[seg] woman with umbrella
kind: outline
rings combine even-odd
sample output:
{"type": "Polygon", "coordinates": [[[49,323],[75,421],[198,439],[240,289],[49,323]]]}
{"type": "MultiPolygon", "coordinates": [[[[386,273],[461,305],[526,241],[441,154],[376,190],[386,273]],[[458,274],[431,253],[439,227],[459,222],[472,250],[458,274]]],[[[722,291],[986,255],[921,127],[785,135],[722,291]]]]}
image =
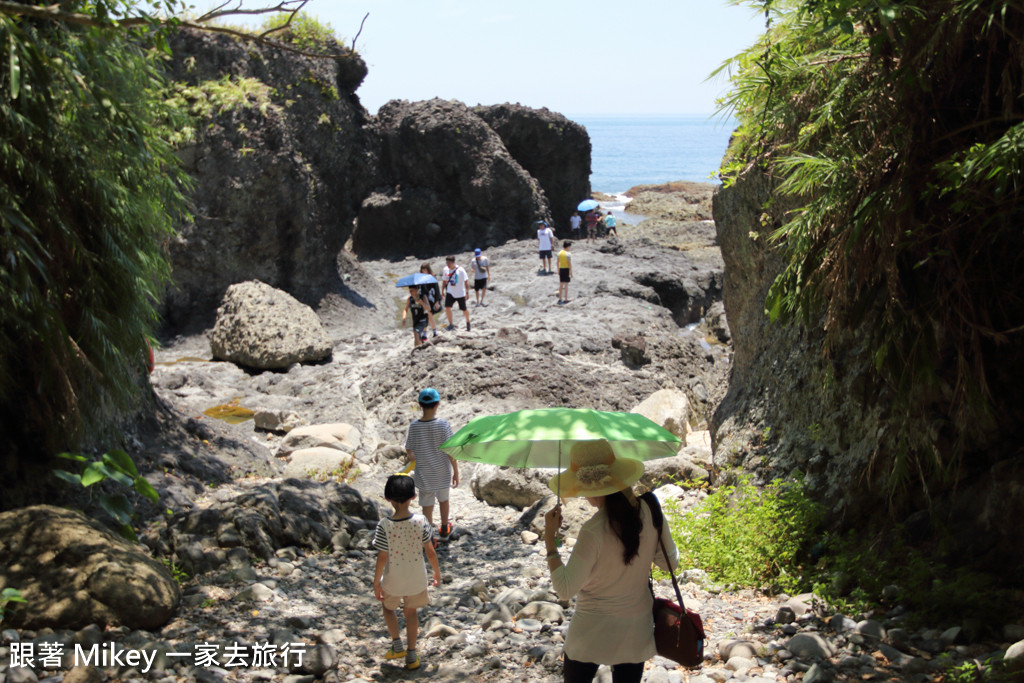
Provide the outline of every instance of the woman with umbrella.
{"type": "Polygon", "coordinates": [[[562,521],[560,504],[545,515],[545,543],[553,587],[559,598],[566,600],[578,594],[576,610],[565,637],[563,678],[565,682],[592,681],[601,663],[611,666],[613,682],[639,682],[642,678],[644,662],[656,654],[652,613],[652,599],[648,582],[652,561],[667,571],[674,571],[677,563],[677,551],[666,524],[662,524],[660,539],[649,505],[635,497],[630,488],[643,474],[643,463],[629,458],[617,458],[607,440],[576,442],[571,448],[569,468],[552,479],[548,486],[562,497],[584,496],[597,511],[581,528],[568,563],[563,565],[556,546],[556,534],[562,521]]]}

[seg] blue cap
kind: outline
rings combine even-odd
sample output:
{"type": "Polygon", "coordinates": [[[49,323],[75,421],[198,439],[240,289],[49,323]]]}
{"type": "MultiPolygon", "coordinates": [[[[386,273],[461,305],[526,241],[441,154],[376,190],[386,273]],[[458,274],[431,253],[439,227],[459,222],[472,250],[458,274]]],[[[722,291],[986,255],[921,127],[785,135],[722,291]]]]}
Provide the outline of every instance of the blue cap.
{"type": "Polygon", "coordinates": [[[476,256],[480,256],[481,254],[482,253],[480,248],[476,248],[474,251],[474,253],[476,256]]]}
{"type": "Polygon", "coordinates": [[[440,402],[441,399],[438,391],[432,388],[425,388],[419,393],[418,402],[425,405],[432,405],[440,402]]]}

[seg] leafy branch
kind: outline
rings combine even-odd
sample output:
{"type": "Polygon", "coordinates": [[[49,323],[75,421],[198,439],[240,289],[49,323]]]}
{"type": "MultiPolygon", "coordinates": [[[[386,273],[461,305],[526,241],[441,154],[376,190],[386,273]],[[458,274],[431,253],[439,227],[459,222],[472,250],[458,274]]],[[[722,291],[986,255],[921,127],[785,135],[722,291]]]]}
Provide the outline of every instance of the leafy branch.
{"type": "MultiPolygon", "coordinates": [[[[89,14],[66,11],[59,5],[40,6],[23,4],[7,0],[0,0],[0,12],[14,16],[26,16],[38,19],[101,28],[118,27],[127,28],[144,26],[177,28],[184,27],[212,33],[223,34],[312,58],[341,59],[354,54],[354,43],[341,54],[308,50],[274,39],[274,35],[288,29],[294,19],[310,0],[283,0],[274,6],[251,9],[243,9],[240,2],[232,8],[230,0],[207,12],[194,20],[173,17],[161,17],[141,12],[137,15],[111,18],[101,14],[89,14]],[[209,23],[222,18],[241,15],[256,16],[265,14],[283,14],[288,18],[282,23],[256,34],[229,27],[209,23]]],[[[369,14],[367,12],[360,25],[360,34],[369,14]]]]}
{"type": "MultiPolygon", "coordinates": [[[[80,454],[68,453],[59,453],[57,457],[79,463],[86,463],[82,473],[78,474],[63,469],[55,469],[54,474],[63,481],[89,489],[91,494],[91,487],[108,481],[133,490],[155,504],[159,499],[158,493],[145,478],[140,476],[132,459],[124,450],[114,449],[104,454],[98,459],[90,459],[80,454]]],[[[134,508],[126,496],[120,493],[102,495],[97,502],[106,513],[118,523],[122,535],[132,540],[136,538],[131,523],[134,516],[134,508]]]]}

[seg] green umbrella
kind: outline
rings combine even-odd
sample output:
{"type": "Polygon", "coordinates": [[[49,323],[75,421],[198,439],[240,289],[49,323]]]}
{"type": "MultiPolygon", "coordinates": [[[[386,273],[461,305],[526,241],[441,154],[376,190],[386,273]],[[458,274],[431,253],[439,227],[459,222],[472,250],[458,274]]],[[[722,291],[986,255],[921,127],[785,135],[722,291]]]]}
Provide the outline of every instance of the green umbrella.
{"type": "Polygon", "coordinates": [[[543,408],[475,418],[440,446],[441,450],[460,460],[523,468],[561,468],[573,444],[580,441],[606,440],[617,457],[642,461],[675,455],[681,444],[680,438],[640,414],[597,411],[589,409],[543,408]]]}

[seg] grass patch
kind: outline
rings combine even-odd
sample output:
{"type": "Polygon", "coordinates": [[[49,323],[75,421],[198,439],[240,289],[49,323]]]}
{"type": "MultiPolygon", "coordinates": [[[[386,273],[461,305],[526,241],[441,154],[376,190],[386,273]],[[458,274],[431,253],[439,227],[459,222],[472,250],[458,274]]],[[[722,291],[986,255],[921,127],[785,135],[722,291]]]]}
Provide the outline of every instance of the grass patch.
{"type": "Polygon", "coordinates": [[[777,480],[763,487],[756,487],[748,477],[736,485],[720,487],[688,514],[682,514],[675,500],[666,502],[665,509],[679,553],[681,565],[703,569],[717,583],[735,587],[756,587],[791,592],[800,590],[805,571],[801,561],[806,549],[815,538],[821,517],[821,507],[807,497],[802,482],[785,482],[777,480]]]}
{"type": "Polygon", "coordinates": [[[970,614],[984,628],[997,629],[1024,604],[1024,592],[1001,588],[993,576],[961,566],[954,567],[938,558],[939,549],[914,547],[905,542],[900,528],[892,527],[874,531],[859,529],[841,534],[821,531],[824,508],[810,498],[801,481],[775,481],[763,487],[755,486],[748,476],[735,485],[718,488],[688,513],[682,513],[676,500],[667,501],[663,507],[678,549],[681,567],[703,569],[712,581],[728,589],[751,588],[790,593],[814,592],[836,610],[847,615],[881,611],[898,604],[908,609],[908,626],[950,624],[970,614]]]}

